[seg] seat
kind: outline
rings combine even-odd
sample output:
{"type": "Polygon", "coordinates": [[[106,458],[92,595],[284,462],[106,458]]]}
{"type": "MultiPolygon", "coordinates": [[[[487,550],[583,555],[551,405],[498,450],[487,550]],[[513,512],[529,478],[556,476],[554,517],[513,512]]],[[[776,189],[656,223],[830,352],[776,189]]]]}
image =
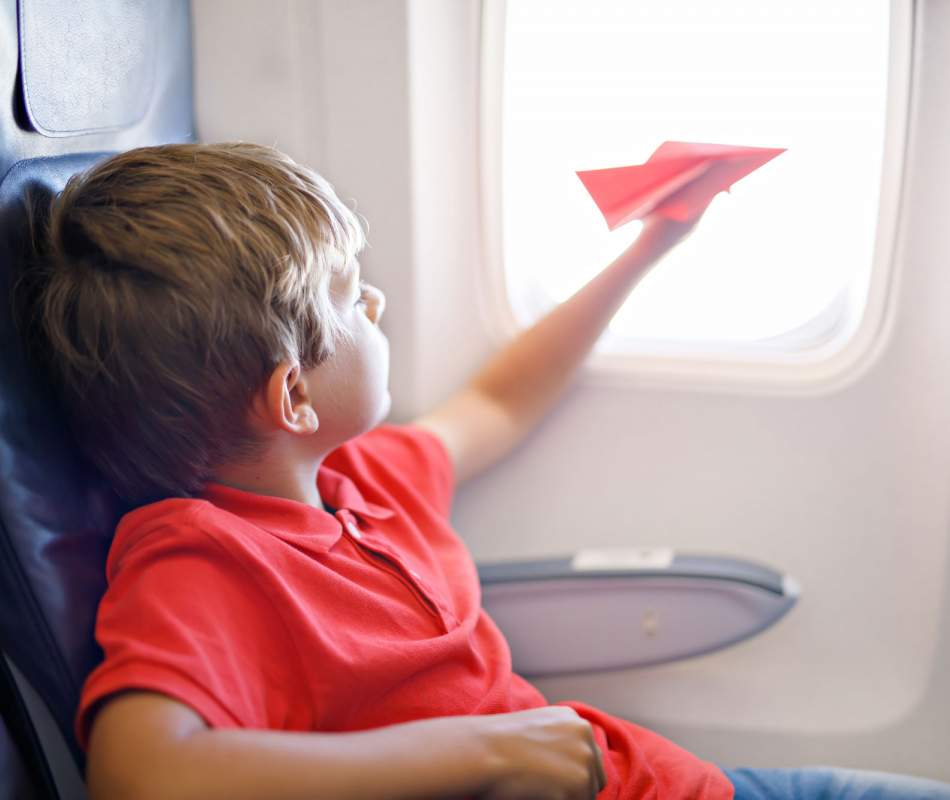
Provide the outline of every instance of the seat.
{"type": "Polygon", "coordinates": [[[72,718],[83,680],[102,655],[92,636],[96,605],[105,585],[102,570],[114,524],[124,510],[104,480],[75,452],[44,378],[18,343],[10,308],[11,288],[28,250],[25,201],[60,190],[69,176],[107,154],[143,145],[193,140],[190,8],[186,0],[152,0],[146,5],[113,0],[0,0],[0,74],[11,91],[0,113],[0,429],[0,581],[5,602],[0,609],[0,649],[8,688],[2,708],[6,735],[13,747],[2,750],[16,768],[0,771],[0,796],[27,796],[23,776],[29,777],[39,797],[80,796],[84,758],[72,735],[72,718]]]}

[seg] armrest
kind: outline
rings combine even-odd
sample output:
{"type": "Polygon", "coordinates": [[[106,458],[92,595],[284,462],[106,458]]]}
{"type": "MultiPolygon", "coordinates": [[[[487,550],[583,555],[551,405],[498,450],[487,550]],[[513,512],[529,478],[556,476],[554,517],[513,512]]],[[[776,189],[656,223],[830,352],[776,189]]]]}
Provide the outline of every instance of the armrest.
{"type": "Polygon", "coordinates": [[[515,672],[528,676],[600,671],[658,664],[712,652],[751,637],[776,623],[795,603],[801,591],[796,580],[761,564],[736,558],[707,555],[679,554],[668,548],[583,550],[571,557],[477,565],[482,585],[482,605],[509,640],[515,672]]]}

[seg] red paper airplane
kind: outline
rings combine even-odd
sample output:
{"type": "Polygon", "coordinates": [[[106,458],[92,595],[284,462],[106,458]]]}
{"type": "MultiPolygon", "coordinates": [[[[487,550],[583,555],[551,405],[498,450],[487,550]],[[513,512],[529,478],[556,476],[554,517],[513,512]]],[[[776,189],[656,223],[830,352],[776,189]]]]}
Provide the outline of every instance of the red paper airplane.
{"type": "Polygon", "coordinates": [[[768,148],[667,141],[660,145],[644,164],[630,166],[576,172],[603,214],[611,231],[632,220],[654,213],[683,222],[699,217],[719,191],[728,191],[731,185],[786,150],[786,148],[768,148]]]}

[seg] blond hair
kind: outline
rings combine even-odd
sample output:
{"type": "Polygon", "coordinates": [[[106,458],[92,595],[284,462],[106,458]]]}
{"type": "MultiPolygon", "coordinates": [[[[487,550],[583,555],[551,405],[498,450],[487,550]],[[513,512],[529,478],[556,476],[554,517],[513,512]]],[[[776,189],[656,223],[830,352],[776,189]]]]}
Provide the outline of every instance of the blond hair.
{"type": "Polygon", "coordinates": [[[41,235],[41,256],[30,272],[34,323],[43,337],[49,365],[80,448],[108,478],[119,496],[136,505],[163,497],[196,495],[219,465],[257,460],[267,444],[249,428],[247,414],[253,397],[281,361],[294,358],[305,370],[325,361],[348,334],[328,292],[331,273],[342,271],[365,244],[364,228],[321,176],[272,148],[244,143],[146,146],[116,155],[71,178],[61,193],[52,199],[41,235]]]}

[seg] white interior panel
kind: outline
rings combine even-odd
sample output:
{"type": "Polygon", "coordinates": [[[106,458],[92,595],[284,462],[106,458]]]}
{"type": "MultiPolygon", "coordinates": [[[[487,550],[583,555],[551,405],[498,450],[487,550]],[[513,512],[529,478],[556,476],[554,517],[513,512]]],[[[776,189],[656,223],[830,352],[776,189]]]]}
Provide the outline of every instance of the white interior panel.
{"type": "MultiPolygon", "coordinates": [[[[552,413],[508,459],[459,489],[452,520],[479,560],[568,554],[582,547],[648,545],[748,557],[792,574],[803,584],[801,601],[777,626],[733,648],[681,663],[589,677],[549,678],[537,683],[550,699],[582,699],[656,730],[701,756],[729,766],[787,766],[817,763],[899,771],[950,779],[950,589],[950,313],[950,243],[945,235],[950,204],[950,104],[950,3],[927,0],[914,4],[914,57],[903,181],[899,197],[888,308],[863,368],[827,392],[809,395],[693,385],[627,376],[623,383],[599,380],[588,366],[552,413]]],[[[480,366],[507,333],[490,330],[475,298],[486,291],[488,264],[481,236],[479,152],[479,6],[468,0],[274,0],[268,3],[195,0],[197,117],[201,139],[247,138],[277,144],[322,172],[369,221],[371,247],[362,259],[367,275],[388,294],[383,327],[392,341],[392,422],[405,422],[446,397],[480,366]]]]}

